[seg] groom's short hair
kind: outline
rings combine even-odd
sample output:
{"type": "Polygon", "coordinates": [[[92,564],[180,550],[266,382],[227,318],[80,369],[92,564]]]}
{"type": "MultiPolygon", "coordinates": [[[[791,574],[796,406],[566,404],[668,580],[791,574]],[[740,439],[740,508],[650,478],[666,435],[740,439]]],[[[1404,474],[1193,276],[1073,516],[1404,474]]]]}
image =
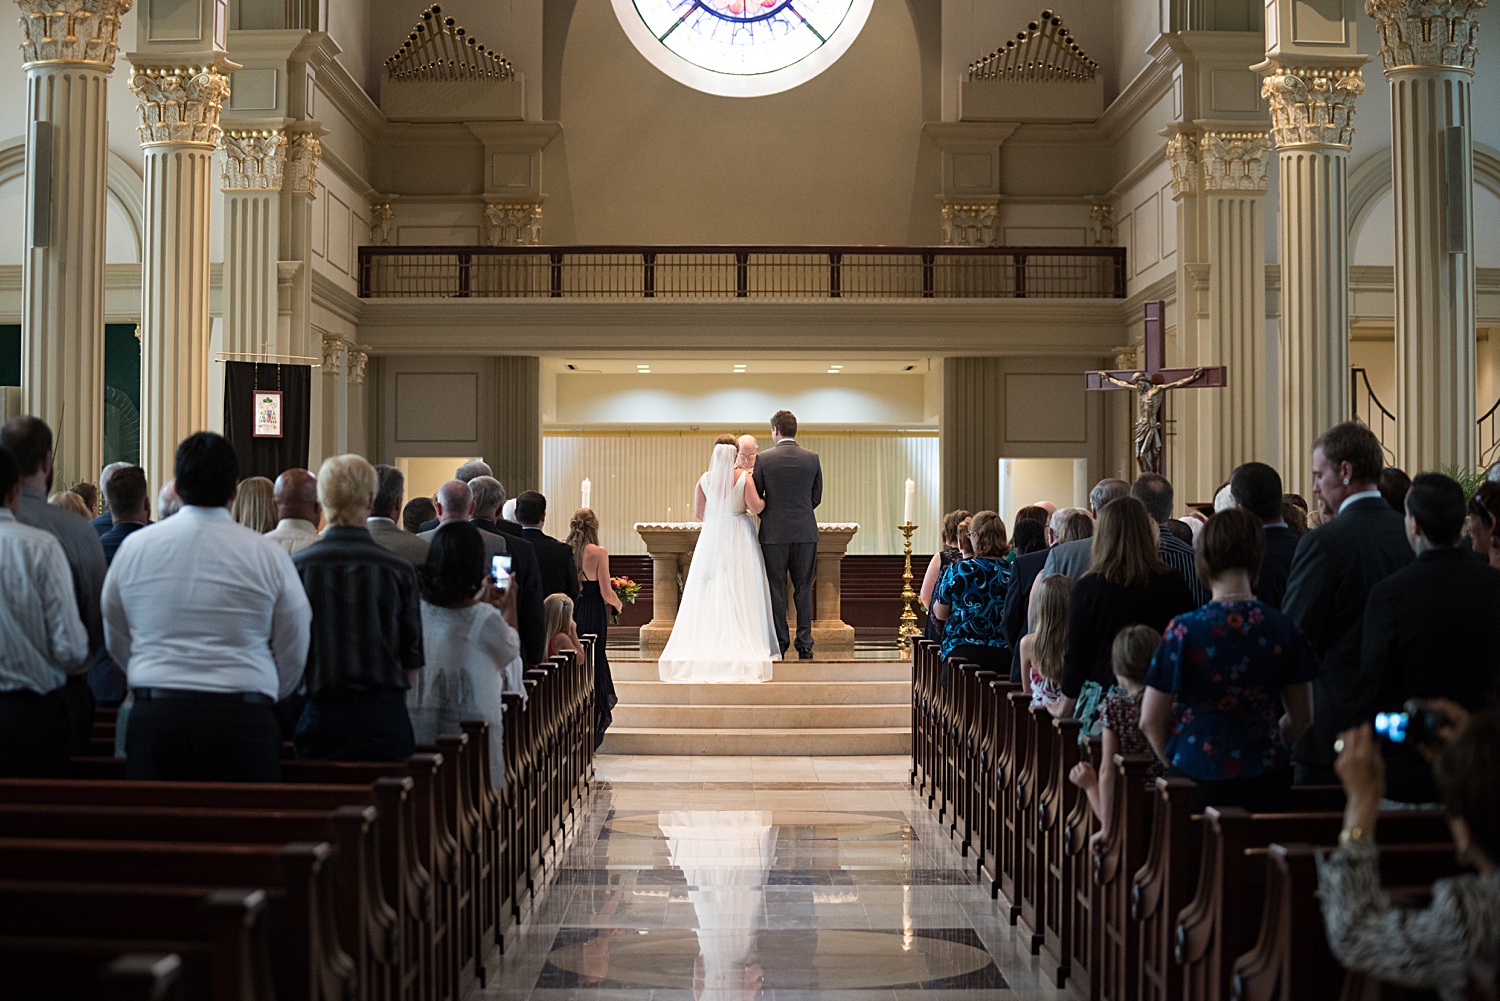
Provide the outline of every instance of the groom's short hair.
{"type": "Polygon", "coordinates": [[[771,427],[781,438],[793,438],[797,435],[798,425],[796,417],[790,411],[782,410],[775,413],[771,419],[771,427]]]}

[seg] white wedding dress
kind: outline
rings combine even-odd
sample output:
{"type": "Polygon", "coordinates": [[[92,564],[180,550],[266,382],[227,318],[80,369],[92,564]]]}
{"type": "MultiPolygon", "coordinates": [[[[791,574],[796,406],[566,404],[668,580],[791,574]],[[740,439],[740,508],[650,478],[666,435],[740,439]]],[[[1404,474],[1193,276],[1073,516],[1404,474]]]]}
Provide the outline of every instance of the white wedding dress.
{"type": "Polygon", "coordinates": [[[737,451],[734,445],[715,445],[710,468],[699,481],[707,500],[702,526],[671,635],[659,661],[659,677],[666,683],[744,684],[771,680],[773,661],[780,659],[763,556],[744,500],[744,472],[737,475],[734,466],[737,451]]]}

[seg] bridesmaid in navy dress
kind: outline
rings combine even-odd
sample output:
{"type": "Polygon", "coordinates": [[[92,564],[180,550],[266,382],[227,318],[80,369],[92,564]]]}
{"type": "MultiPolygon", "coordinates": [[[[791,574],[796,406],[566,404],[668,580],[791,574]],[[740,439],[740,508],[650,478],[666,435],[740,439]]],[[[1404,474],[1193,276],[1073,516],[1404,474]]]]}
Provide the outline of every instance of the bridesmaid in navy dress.
{"type": "Polygon", "coordinates": [[[618,613],[624,608],[612,585],[609,567],[609,553],[598,543],[598,519],[592,510],[583,508],[576,511],[570,523],[570,532],[566,541],[573,551],[575,565],[579,568],[582,590],[575,604],[574,619],[579,635],[592,634],[597,637],[594,649],[594,666],[596,693],[596,745],[602,741],[605,731],[612,721],[612,710],[618,702],[607,657],[607,634],[610,615],[618,613]]]}

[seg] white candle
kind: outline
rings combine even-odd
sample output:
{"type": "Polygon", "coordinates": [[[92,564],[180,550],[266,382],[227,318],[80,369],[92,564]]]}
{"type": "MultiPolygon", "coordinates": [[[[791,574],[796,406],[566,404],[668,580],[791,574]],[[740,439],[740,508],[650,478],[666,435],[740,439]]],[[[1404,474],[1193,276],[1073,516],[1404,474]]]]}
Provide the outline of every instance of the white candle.
{"type": "Polygon", "coordinates": [[[905,480],[905,491],[904,514],[903,524],[911,524],[913,517],[915,484],[913,480],[909,478],[905,480]]]}
{"type": "Polygon", "coordinates": [[[583,478],[581,486],[581,498],[582,500],[581,507],[586,508],[590,508],[591,494],[591,481],[587,478],[583,478]]]}

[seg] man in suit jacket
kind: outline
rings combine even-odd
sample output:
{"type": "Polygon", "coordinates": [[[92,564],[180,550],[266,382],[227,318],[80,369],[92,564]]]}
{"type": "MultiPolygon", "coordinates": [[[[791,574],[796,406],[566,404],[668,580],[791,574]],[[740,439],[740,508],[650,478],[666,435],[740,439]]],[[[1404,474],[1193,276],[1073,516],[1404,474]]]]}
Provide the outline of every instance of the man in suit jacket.
{"type": "Polygon", "coordinates": [[[105,509],[103,513],[92,519],[91,523],[101,538],[112,528],[115,523],[111,515],[105,487],[109,478],[118,470],[130,467],[134,464],[124,461],[117,461],[104,466],[100,473],[99,488],[105,499],[105,509]]]}
{"type": "MultiPolygon", "coordinates": [[[[1092,539],[1086,538],[1058,545],[1051,548],[1040,577],[1060,574],[1076,581],[1086,573],[1090,564],[1092,539]]],[[[1098,482],[1089,495],[1090,507],[1095,520],[1104,506],[1114,500],[1130,495],[1131,485],[1125,481],[1117,478],[1106,478],[1098,482]]]]}
{"type": "Polygon", "coordinates": [[[517,498],[516,512],[522,529],[522,538],[534,547],[540,571],[544,595],[562,593],[576,602],[581,592],[580,579],[571,548],[566,544],[546,534],[543,530],[546,518],[546,498],[538,491],[523,491],[517,498]]]}
{"type": "MultiPolygon", "coordinates": [[[[510,555],[513,585],[516,589],[517,629],[527,664],[540,664],[546,657],[546,634],[542,602],[544,595],[534,553],[530,546],[520,540],[510,539],[493,530],[489,519],[477,517],[477,506],[471,484],[453,480],[442,485],[437,494],[439,525],[452,521],[467,521],[480,529],[487,563],[496,555],[510,555]]],[[[421,531],[418,537],[429,542],[438,529],[421,531]]],[[[484,491],[489,489],[477,476],[475,483],[484,491]]]]}
{"type": "Polygon", "coordinates": [[[394,466],[381,464],[375,466],[377,477],[377,489],[371,515],[367,520],[367,527],[376,543],[406,559],[414,565],[425,563],[430,545],[430,541],[402,530],[398,522],[404,501],[404,474],[394,466]]]}
{"type": "MultiPolygon", "coordinates": [[[[1427,473],[1417,476],[1405,497],[1405,529],[1416,553],[1415,561],[1385,578],[1370,590],[1362,629],[1362,678],[1376,687],[1363,712],[1400,711],[1408,698],[1448,698],[1472,712],[1495,707],[1500,671],[1500,644],[1494,643],[1493,630],[1500,617],[1500,572],[1469,558],[1461,541],[1467,503],[1461,486],[1442,474],[1427,473]]],[[[1386,798],[1407,803],[1436,803],[1441,801],[1429,766],[1409,744],[1383,744],[1387,768],[1386,798]]]]}
{"type": "Polygon", "coordinates": [[[797,619],[796,646],[800,659],[812,659],[813,588],[818,532],[815,510],[822,500],[822,477],[819,456],[796,443],[797,421],[793,413],[783,410],[771,417],[773,448],[759,454],[753,474],[754,484],[766,503],[760,518],[759,536],[768,578],[774,623],[781,652],[784,656],[791,642],[787,622],[787,580],[790,572],[797,619]]]}
{"type": "MultiPolygon", "coordinates": [[[[111,527],[100,536],[107,566],[111,564],[120,546],[127,537],[150,524],[150,494],[144,470],[128,463],[116,463],[106,468],[101,480],[111,527]]],[[[96,706],[110,707],[121,705],[127,693],[126,675],[109,655],[107,649],[100,649],[95,657],[88,675],[88,685],[93,694],[96,706]]]]}
{"type": "MultiPolygon", "coordinates": [[[[1031,591],[1045,564],[1051,548],[1055,542],[1058,522],[1055,512],[1044,528],[1044,546],[1035,551],[1017,555],[1002,611],[1001,620],[1002,632],[1012,652],[1010,672],[1010,680],[1017,683],[1021,680],[1019,642],[1029,631],[1029,607],[1031,591]]],[[[1021,533],[1019,522],[1013,530],[1013,535],[1021,533]]],[[[1018,551],[1021,543],[1016,543],[1018,551]]]]}
{"type": "Polygon", "coordinates": [[[1261,602],[1279,609],[1283,606],[1290,571],[1298,540],[1283,517],[1283,484],[1280,475],[1273,467],[1261,462],[1248,462],[1236,468],[1230,477],[1230,494],[1236,504],[1257,517],[1263,525],[1265,536],[1264,554],[1254,590],[1255,595],[1261,602]]]}
{"type": "Polygon", "coordinates": [[[1327,431],[1314,444],[1312,458],[1315,495],[1331,520],[1300,539],[1292,564],[1283,609],[1299,626],[1322,661],[1314,685],[1314,722],[1293,751],[1299,784],[1338,784],[1332,766],[1335,756],[1333,744],[1338,733],[1361,722],[1373,686],[1363,675],[1361,663],[1361,626],[1371,588],[1391,574],[1412,562],[1414,555],[1405,533],[1404,519],[1387,504],[1376,486],[1384,463],[1380,442],[1365,425],[1349,420],[1327,431]]]}

